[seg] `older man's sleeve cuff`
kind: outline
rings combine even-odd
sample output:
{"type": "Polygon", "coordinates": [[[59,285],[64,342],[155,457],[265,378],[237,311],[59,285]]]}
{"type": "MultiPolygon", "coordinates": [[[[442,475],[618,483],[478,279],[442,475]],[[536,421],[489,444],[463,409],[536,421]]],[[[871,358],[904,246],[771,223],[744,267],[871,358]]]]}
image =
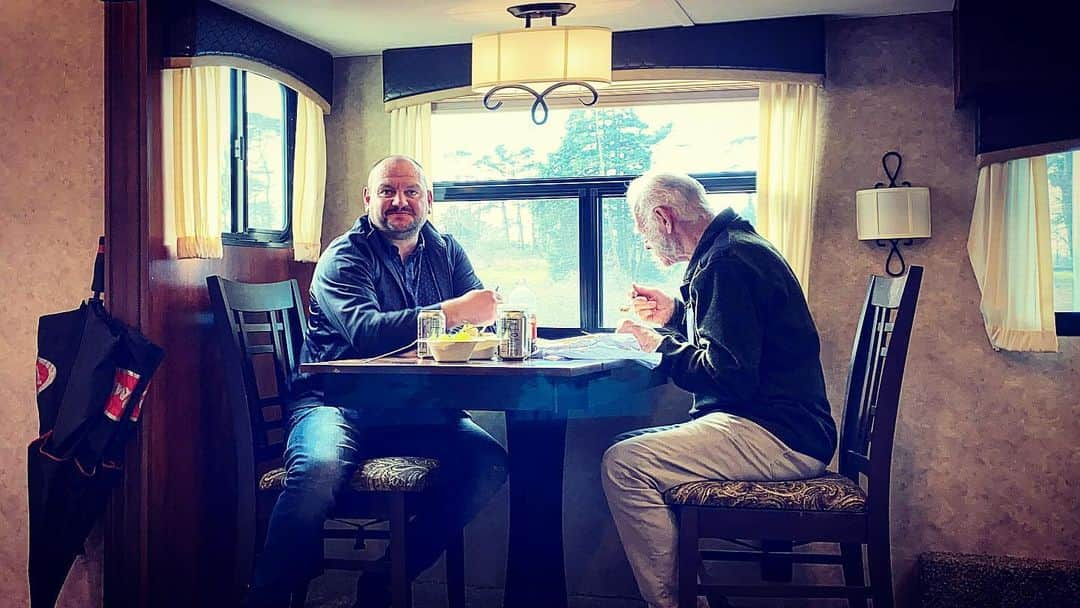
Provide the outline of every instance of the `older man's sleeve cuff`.
{"type": "Polygon", "coordinates": [[[677,336],[668,334],[662,338],[657,347],[656,352],[666,355],[677,353],[690,344],[682,340],[677,336]]]}
{"type": "Polygon", "coordinates": [[[680,299],[676,298],[674,300],[674,308],[672,316],[664,325],[665,328],[675,331],[683,332],[685,324],[685,305],[680,299]]]}

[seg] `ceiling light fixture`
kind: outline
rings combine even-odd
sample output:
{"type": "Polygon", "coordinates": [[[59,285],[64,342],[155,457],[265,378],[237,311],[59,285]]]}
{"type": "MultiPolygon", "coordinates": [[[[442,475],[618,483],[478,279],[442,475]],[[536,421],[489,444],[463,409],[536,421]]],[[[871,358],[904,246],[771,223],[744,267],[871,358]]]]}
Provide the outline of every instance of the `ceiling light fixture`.
{"type": "Polygon", "coordinates": [[[523,29],[472,36],[472,89],[484,93],[483,104],[488,110],[497,110],[503,103],[492,98],[496,93],[509,89],[525,91],[534,97],[531,114],[533,122],[538,125],[546,123],[548,116],[547,95],[557,89],[568,86],[579,86],[591,93],[591,100],[580,100],[587,107],[598,101],[597,87],[605,87],[611,84],[611,32],[609,28],[581,26],[557,26],[557,18],[565,15],[575,8],[573,3],[549,2],[510,6],[507,12],[526,21],[523,29]],[[532,19],[551,18],[551,27],[532,28],[532,19]]]}

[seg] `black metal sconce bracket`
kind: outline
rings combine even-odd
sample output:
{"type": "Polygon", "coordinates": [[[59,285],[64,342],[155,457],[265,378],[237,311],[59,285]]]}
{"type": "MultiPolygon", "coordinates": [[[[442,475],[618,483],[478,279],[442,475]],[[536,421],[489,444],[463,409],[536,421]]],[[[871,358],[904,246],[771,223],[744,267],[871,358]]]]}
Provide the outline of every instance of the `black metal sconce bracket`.
{"type": "MultiPolygon", "coordinates": [[[[886,261],[885,268],[886,273],[890,276],[897,277],[902,276],[906,270],[906,263],[899,248],[901,239],[896,239],[882,240],[880,239],[875,242],[880,247],[892,246],[886,261]],[[892,269],[894,255],[899,263],[899,268],[895,273],[892,269]]],[[[904,239],[902,244],[906,246],[910,246],[914,243],[912,239],[904,239]]]]}
{"type": "MultiPolygon", "coordinates": [[[[890,246],[890,250],[885,265],[885,271],[889,276],[898,277],[904,274],[907,266],[899,247],[901,239],[891,239],[887,240],[877,239],[876,244],[880,247],[890,246]],[[899,268],[895,273],[892,269],[894,257],[898,260],[899,268]]],[[[889,181],[888,188],[898,187],[896,181],[899,175],[902,164],[902,157],[897,151],[890,151],[883,155],[881,162],[884,170],[889,181]],[[896,168],[891,171],[888,162],[889,157],[896,157],[896,168]]],[[[903,246],[909,246],[913,245],[913,239],[903,239],[903,246]]],[[[880,188],[885,187],[884,182],[876,182],[873,188],[880,188]]],[[[903,180],[901,187],[910,187],[911,183],[903,180]]]]}
{"type": "MultiPolygon", "coordinates": [[[[898,178],[900,170],[902,166],[902,157],[897,151],[890,151],[882,156],[882,165],[885,172],[890,181],[888,187],[893,188],[897,187],[896,180],[898,178]],[[896,157],[896,167],[894,171],[890,171],[887,161],[890,157],[896,157]]],[[[885,187],[884,182],[878,182],[873,186],[876,188],[885,187]]],[[[903,181],[900,186],[906,187],[910,187],[911,183],[907,181],[903,181]]]]}

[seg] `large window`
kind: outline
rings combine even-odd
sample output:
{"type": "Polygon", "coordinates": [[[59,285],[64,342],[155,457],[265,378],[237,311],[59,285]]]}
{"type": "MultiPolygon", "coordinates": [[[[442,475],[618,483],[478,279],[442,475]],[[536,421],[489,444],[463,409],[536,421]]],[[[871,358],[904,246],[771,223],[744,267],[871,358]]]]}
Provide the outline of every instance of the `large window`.
{"type": "Polygon", "coordinates": [[[285,245],[290,240],[291,183],[295,130],[296,93],[276,81],[243,70],[232,70],[230,98],[231,106],[229,129],[230,171],[223,179],[228,179],[228,187],[221,190],[229,196],[222,206],[222,223],[225,242],[232,244],[257,245],[285,245]]]}
{"type": "Polygon", "coordinates": [[[432,222],[462,242],[484,284],[506,293],[523,284],[535,293],[540,324],[547,335],[614,327],[633,281],[678,290],[686,264],[663,269],[644,248],[624,196],[628,181],[650,168],[664,168],[692,173],[707,187],[710,206],[716,211],[729,206],[753,221],[756,162],[757,102],[753,90],[688,100],[670,99],[597,108],[553,107],[548,123],[538,127],[529,120],[527,107],[493,112],[452,106],[446,111],[436,105],[432,120],[433,169],[437,203],[432,222]]]}
{"type": "Polygon", "coordinates": [[[1054,300],[1059,335],[1080,335],[1080,241],[1080,215],[1077,203],[1080,193],[1080,150],[1066,153],[1047,155],[1047,166],[1049,187],[1051,230],[1050,240],[1054,279],[1054,300]]]}

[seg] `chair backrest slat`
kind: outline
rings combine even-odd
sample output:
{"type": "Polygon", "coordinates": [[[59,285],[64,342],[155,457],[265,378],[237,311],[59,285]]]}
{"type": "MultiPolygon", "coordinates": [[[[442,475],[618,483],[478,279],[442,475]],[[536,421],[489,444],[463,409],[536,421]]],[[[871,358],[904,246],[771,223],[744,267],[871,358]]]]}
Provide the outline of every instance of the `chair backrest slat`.
{"type": "Polygon", "coordinates": [[[840,458],[840,472],[858,482],[861,474],[868,478],[868,492],[871,504],[887,504],[889,477],[894,432],[910,335],[922,279],[922,267],[912,266],[903,278],[871,277],[863,310],[856,332],[850,366],[841,433],[840,458]]]}
{"type": "MultiPolygon", "coordinates": [[[[284,361],[285,367],[285,377],[288,379],[292,377],[299,362],[299,353],[301,345],[294,338],[293,332],[297,331],[298,335],[303,336],[304,327],[295,327],[291,316],[287,314],[282,314],[282,334],[284,342],[283,347],[286,352],[296,352],[297,356],[284,361]]],[[[302,312],[302,304],[300,305],[301,315],[299,318],[303,319],[302,312]]]]}
{"type": "MultiPolygon", "coordinates": [[[[231,281],[218,276],[207,278],[219,334],[224,348],[228,405],[232,410],[236,433],[247,438],[247,460],[254,460],[253,470],[261,470],[279,461],[284,451],[286,423],[281,413],[290,379],[299,361],[299,348],[303,341],[304,313],[296,280],[262,284],[248,284],[231,281]],[[270,410],[277,413],[273,416],[267,415],[270,410]]],[[[243,458],[242,449],[238,447],[238,458],[243,458]]]]}
{"type": "Polygon", "coordinates": [[[227,408],[232,425],[236,469],[237,491],[233,514],[236,524],[230,528],[235,536],[235,566],[232,581],[239,591],[250,579],[258,535],[255,514],[259,507],[257,482],[259,476],[270,467],[279,466],[287,435],[285,408],[289,379],[297,364],[305,326],[303,309],[298,283],[294,280],[265,284],[245,284],[210,275],[207,282],[218,338],[222,349],[227,408]]]}

